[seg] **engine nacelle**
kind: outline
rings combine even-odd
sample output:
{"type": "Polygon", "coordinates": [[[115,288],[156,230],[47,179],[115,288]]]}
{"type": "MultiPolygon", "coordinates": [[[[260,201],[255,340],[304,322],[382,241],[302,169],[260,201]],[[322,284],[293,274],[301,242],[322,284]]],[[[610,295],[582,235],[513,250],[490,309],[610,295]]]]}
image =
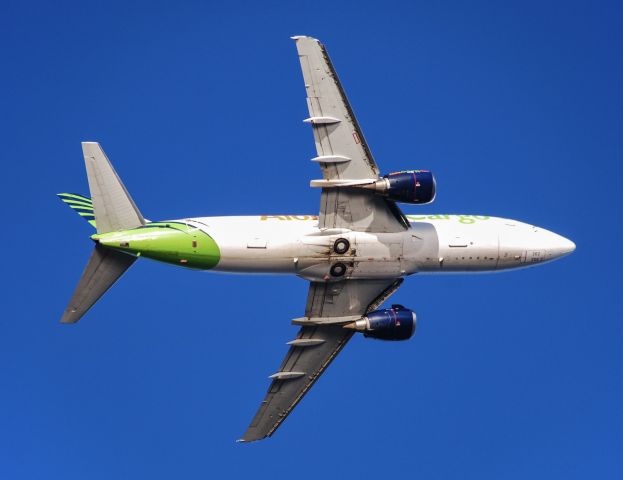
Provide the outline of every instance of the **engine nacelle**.
{"type": "Polygon", "coordinates": [[[425,204],[430,203],[434,200],[436,193],[436,183],[432,172],[425,170],[406,170],[387,174],[380,180],[376,182],[375,187],[376,192],[387,197],[391,200],[402,203],[419,204],[425,204]]]}
{"type": "Polygon", "coordinates": [[[416,314],[411,310],[399,305],[393,305],[390,309],[377,310],[369,313],[361,319],[346,325],[345,328],[350,328],[361,332],[367,337],[384,340],[406,340],[412,337],[415,332],[416,326],[416,314]]]}

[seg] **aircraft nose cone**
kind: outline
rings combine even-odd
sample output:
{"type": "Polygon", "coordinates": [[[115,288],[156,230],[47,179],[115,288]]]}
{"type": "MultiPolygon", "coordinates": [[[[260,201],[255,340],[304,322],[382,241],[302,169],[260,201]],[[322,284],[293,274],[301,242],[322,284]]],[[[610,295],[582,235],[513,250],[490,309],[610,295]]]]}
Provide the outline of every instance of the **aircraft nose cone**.
{"type": "Polygon", "coordinates": [[[574,242],[564,237],[561,237],[563,241],[561,248],[562,254],[568,254],[573,252],[576,248],[576,246],[574,242]]]}
{"type": "Polygon", "coordinates": [[[557,258],[572,253],[576,248],[575,243],[565,237],[549,231],[545,231],[545,236],[543,244],[548,254],[551,258],[557,258]]]}

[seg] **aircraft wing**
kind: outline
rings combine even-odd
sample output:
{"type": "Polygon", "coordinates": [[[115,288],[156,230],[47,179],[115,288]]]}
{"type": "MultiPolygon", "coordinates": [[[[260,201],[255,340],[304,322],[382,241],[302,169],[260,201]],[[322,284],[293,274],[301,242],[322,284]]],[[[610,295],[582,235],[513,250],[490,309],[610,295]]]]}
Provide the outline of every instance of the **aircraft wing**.
{"type": "MultiPolygon", "coordinates": [[[[316,181],[311,184],[320,186],[332,181],[357,180],[367,180],[374,181],[379,179],[379,170],[370,151],[326,50],[318,40],[310,37],[296,36],[295,40],[303,74],[310,117],[304,121],[312,125],[317,154],[312,160],[319,163],[323,176],[323,181],[316,181]]],[[[407,229],[410,225],[395,203],[384,199],[367,190],[347,188],[333,188],[325,187],[322,189],[319,222],[319,228],[347,228],[357,231],[384,232],[395,232],[407,229]]]]}
{"type": "Polygon", "coordinates": [[[374,280],[347,280],[333,283],[319,282],[311,282],[306,307],[305,318],[293,321],[301,326],[295,340],[288,342],[290,348],[277,372],[271,376],[272,380],[269,389],[256,414],[241,441],[256,441],[272,435],[316,381],[352,336],[353,331],[342,327],[354,317],[358,318],[375,309],[397,290],[403,279],[376,279],[374,280]]]}

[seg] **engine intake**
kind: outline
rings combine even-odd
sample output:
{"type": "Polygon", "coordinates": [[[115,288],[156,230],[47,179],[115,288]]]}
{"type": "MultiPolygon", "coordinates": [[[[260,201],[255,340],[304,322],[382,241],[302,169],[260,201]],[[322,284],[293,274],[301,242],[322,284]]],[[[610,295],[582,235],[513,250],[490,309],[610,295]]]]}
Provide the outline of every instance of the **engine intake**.
{"type": "Polygon", "coordinates": [[[406,340],[412,337],[415,332],[416,326],[416,314],[411,310],[406,308],[401,305],[394,305],[389,309],[377,310],[369,313],[361,319],[343,326],[363,333],[365,337],[369,337],[377,339],[394,341],[401,340],[406,340]]]}

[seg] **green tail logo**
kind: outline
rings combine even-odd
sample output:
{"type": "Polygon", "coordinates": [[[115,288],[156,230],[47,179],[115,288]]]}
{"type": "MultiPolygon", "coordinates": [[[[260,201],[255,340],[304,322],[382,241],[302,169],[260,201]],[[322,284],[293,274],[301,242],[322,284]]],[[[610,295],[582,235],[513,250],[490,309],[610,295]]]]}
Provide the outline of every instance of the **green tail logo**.
{"type": "Polygon", "coordinates": [[[89,198],[81,195],[69,193],[60,193],[57,194],[60,199],[87,221],[95,228],[96,225],[92,200],[89,198]]]}

